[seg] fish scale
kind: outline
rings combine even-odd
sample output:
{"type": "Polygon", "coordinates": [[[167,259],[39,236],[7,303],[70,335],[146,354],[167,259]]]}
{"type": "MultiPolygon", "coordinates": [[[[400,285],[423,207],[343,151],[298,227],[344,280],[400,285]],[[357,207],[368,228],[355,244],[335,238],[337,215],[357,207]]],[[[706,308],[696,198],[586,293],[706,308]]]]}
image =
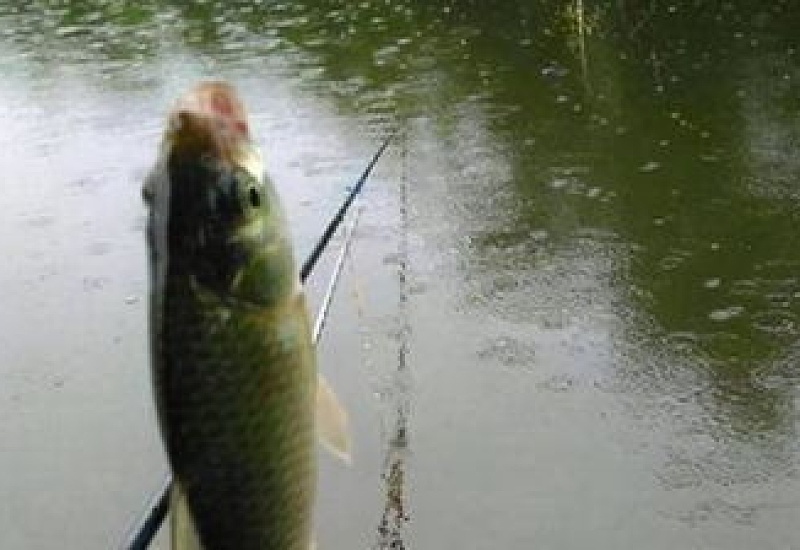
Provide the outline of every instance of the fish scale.
{"type": "Polygon", "coordinates": [[[165,326],[178,328],[164,333],[165,345],[172,351],[167,354],[166,377],[161,383],[164,400],[163,420],[175,437],[168,437],[168,454],[172,457],[173,467],[201,528],[201,536],[208,550],[230,550],[308,549],[310,526],[300,518],[308,517],[314,491],[313,412],[313,354],[303,350],[310,335],[306,316],[279,315],[287,309],[300,313],[306,311],[301,298],[289,297],[290,304],[261,309],[209,304],[207,300],[190,294],[166,303],[165,326]],[[295,337],[287,342],[287,332],[295,337]]]}
{"type": "MultiPolygon", "coordinates": [[[[304,315],[299,323],[290,316],[274,314],[271,310],[286,310],[277,305],[259,310],[214,304],[191,293],[167,292],[165,323],[165,327],[177,327],[164,333],[166,378],[162,383],[164,423],[168,426],[168,450],[175,472],[190,502],[207,549],[230,549],[307,548],[309,526],[299,518],[307,517],[313,494],[313,427],[310,416],[313,382],[313,355],[303,351],[304,340],[310,339],[304,315]],[[295,345],[285,348],[286,323],[299,332],[295,345]]],[[[295,312],[302,314],[304,309],[300,301],[295,312]]]]}

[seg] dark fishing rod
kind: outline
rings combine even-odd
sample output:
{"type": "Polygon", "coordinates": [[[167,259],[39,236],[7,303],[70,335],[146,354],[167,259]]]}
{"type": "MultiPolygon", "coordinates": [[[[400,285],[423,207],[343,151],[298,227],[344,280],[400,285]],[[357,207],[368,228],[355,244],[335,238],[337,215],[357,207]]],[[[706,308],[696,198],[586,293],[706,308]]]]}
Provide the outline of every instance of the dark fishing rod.
{"type": "Polygon", "coordinates": [[[317,261],[341,223],[348,209],[362,188],[373,168],[388,146],[394,135],[392,134],[386,138],[365,169],[347,197],[326,228],[324,232],[307,259],[302,266],[300,272],[300,277],[303,282],[306,279],[313,269],[317,261]]]}
{"type": "MultiPolygon", "coordinates": [[[[144,513],[120,550],[146,550],[149,546],[160,528],[169,510],[169,496],[172,485],[172,477],[168,475],[146,506],[144,513]]],[[[327,226],[324,232],[301,267],[300,274],[301,283],[305,281],[311,273],[322,253],[341,224],[348,210],[361,191],[372,170],[393,138],[393,134],[386,138],[358,179],[343,203],[327,226]]],[[[315,323],[314,334],[315,343],[319,338],[330,304],[333,292],[352,238],[357,220],[356,216],[349,228],[336,263],[332,277],[315,323]]]]}

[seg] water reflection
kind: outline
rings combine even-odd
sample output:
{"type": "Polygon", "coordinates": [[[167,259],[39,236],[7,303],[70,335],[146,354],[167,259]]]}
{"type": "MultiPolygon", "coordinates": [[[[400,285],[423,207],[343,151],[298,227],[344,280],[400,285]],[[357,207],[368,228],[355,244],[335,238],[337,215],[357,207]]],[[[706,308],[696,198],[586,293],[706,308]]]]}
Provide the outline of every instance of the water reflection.
{"type": "MultiPolygon", "coordinates": [[[[792,38],[779,39],[788,7],[753,8],[752,18],[759,23],[747,30],[747,42],[741,42],[743,6],[723,14],[674,12],[662,22],[656,16],[638,29],[634,42],[639,51],[650,51],[651,83],[658,99],[656,105],[642,93],[626,123],[632,137],[627,146],[614,151],[620,167],[635,165],[643,159],[648,142],[661,145],[653,154],[660,168],[634,179],[617,171],[611,175],[624,182],[640,181],[629,188],[625,209],[638,224],[628,238],[640,245],[632,260],[630,274],[640,306],[651,315],[668,334],[668,341],[692,349],[714,386],[707,403],[722,429],[742,434],[754,434],[773,429],[781,431],[794,420],[785,405],[790,396],[762,389],[760,378],[798,335],[794,320],[799,310],[792,299],[799,259],[785,239],[796,231],[792,205],[754,196],[747,182],[761,175],[753,172],[742,152],[752,150],[745,128],[754,126],[751,114],[741,108],[742,82],[755,82],[763,77],[741,73],[743,68],[761,65],[762,60],[785,54],[792,38]],[[658,102],[664,104],[670,115],[656,120],[658,102]],[[690,18],[699,17],[709,25],[691,24],[690,18]],[[668,42],[658,39],[667,30],[672,33],[668,42]]],[[[781,63],[788,71],[794,61],[785,55],[781,63]]]]}

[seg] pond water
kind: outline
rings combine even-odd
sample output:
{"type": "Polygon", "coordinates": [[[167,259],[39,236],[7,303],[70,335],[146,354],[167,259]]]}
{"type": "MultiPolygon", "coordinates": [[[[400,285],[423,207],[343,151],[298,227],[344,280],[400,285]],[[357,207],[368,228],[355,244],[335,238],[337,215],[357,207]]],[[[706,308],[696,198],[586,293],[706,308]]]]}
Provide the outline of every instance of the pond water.
{"type": "MultiPolygon", "coordinates": [[[[389,548],[717,549],[800,548],[800,412],[800,154],[799,5],[791,0],[702,2],[542,0],[483,3],[464,0],[142,2],[33,0],[0,4],[0,212],[0,289],[0,548],[101,550],[117,545],[167,471],[153,412],[146,347],[146,264],[140,183],[153,161],[166,113],[174,99],[204,77],[234,82],[247,102],[269,170],[286,203],[301,259],[385,136],[398,133],[366,187],[356,239],[320,348],[320,365],[349,408],[355,439],[354,464],[348,468],[322,456],[316,534],[322,549],[389,548]]],[[[330,253],[307,285],[316,308],[333,260],[330,253]]]]}

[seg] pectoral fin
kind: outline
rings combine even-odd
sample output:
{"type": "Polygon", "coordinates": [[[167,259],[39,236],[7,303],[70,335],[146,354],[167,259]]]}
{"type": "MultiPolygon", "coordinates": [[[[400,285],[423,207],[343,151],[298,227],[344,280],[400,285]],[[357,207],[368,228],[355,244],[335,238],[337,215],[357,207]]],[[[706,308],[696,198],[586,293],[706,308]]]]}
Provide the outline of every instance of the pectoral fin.
{"type": "Polygon", "coordinates": [[[316,421],[318,437],[327,450],[349,465],[351,459],[350,453],[351,443],[347,414],[331,388],[320,374],[318,380],[316,399],[316,421]]]}

